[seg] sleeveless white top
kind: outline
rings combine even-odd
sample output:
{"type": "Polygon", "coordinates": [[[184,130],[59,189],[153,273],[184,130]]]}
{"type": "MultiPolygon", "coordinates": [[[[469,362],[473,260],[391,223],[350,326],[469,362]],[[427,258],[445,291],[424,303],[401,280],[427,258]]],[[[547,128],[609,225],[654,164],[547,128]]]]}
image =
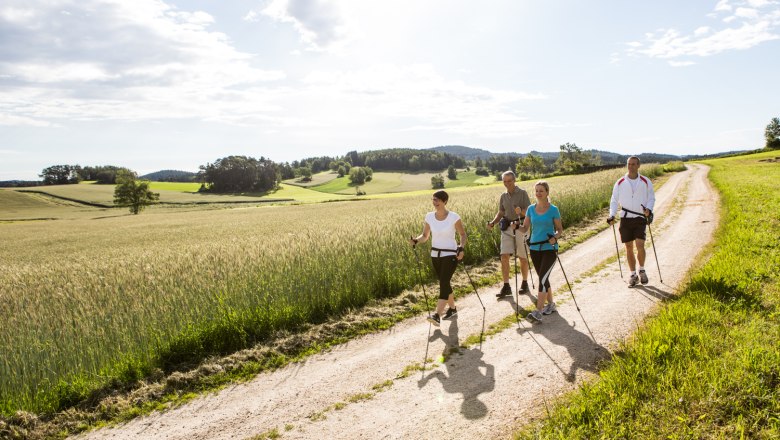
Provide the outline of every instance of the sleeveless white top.
{"type": "Polygon", "coordinates": [[[432,248],[443,249],[451,249],[451,252],[441,252],[433,250],[431,252],[432,257],[456,256],[457,243],[455,239],[456,232],[455,225],[460,218],[458,214],[449,210],[447,217],[443,220],[436,220],[435,211],[426,214],[425,221],[429,226],[432,234],[432,248]]]}

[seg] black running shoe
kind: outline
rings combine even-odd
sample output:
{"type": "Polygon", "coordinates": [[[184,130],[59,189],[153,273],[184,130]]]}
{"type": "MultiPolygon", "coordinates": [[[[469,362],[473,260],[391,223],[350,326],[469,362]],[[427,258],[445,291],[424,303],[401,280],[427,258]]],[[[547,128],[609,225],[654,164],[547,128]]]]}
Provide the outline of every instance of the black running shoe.
{"type": "Polygon", "coordinates": [[[455,308],[448,308],[444,316],[443,317],[444,320],[449,320],[455,316],[456,314],[457,316],[457,309],[455,308]]]}
{"type": "Polygon", "coordinates": [[[436,313],[433,314],[428,316],[427,319],[430,323],[437,327],[440,326],[440,318],[438,314],[436,313]]]}
{"type": "Polygon", "coordinates": [[[523,293],[529,293],[529,286],[527,280],[523,280],[521,285],[520,292],[523,293]]]}
{"type": "Polygon", "coordinates": [[[509,284],[504,284],[504,285],[500,291],[500,292],[496,294],[496,298],[501,298],[512,295],[511,286],[510,288],[509,284]]]}

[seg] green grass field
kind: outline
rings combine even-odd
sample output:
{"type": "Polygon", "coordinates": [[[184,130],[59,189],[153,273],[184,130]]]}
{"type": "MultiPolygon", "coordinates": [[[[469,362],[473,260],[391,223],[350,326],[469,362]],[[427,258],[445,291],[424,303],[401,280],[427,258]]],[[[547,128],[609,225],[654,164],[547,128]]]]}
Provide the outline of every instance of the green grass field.
{"type": "Polygon", "coordinates": [[[77,203],[56,199],[39,194],[19,192],[11,189],[0,189],[0,222],[61,219],[66,218],[75,218],[104,215],[107,210],[85,206],[77,203]]]}
{"type": "Polygon", "coordinates": [[[445,189],[467,186],[473,186],[497,183],[497,181],[493,178],[485,183],[484,176],[479,176],[475,174],[473,170],[469,171],[459,170],[457,174],[457,179],[453,180],[447,179],[446,172],[442,173],[445,178],[445,189]]]}
{"type": "MultiPolygon", "coordinates": [[[[456,180],[446,179],[446,170],[441,173],[424,172],[420,173],[380,172],[375,172],[371,181],[359,186],[361,190],[366,192],[367,197],[379,194],[396,193],[402,193],[414,191],[431,190],[431,177],[440,174],[445,177],[445,189],[496,183],[495,177],[485,182],[483,176],[478,176],[473,172],[460,171],[456,180]]],[[[347,176],[333,179],[322,185],[311,186],[312,189],[323,192],[335,194],[354,195],[356,191],[355,185],[351,184],[347,176]]]]}
{"type": "MultiPolygon", "coordinates": [[[[190,183],[160,182],[152,182],[151,189],[160,194],[160,202],[168,204],[243,203],[280,201],[288,196],[280,196],[281,191],[272,194],[256,195],[232,195],[201,193],[195,192],[201,185],[190,183]]],[[[54,196],[109,207],[113,207],[114,185],[85,184],[77,185],[61,185],[41,186],[29,189],[17,190],[24,192],[42,192],[54,196]]]]}
{"type": "MultiPolygon", "coordinates": [[[[431,187],[430,178],[435,174],[431,173],[408,174],[392,172],[374,172],[372,180],[360,185],[360,189],[368,195],[372,195],[396,192],[403,192],[419,190],[423,190],[431,187]]],[[[321,192],[334,194],[353,195],[356,193],[356,186],[351,183],[348,177],[343,177],[334,179],[325,184],[312,187],[312,189],[321,192]]]]}
{"type": "Polygon", "coordinates": [[[306,188],[314,186],[321,185],[330,181],[334,179],[338,178],[338,174],[330,171],[324,171],[312,175],[312,180],[308,182],[300,182],[297,178],[284,180],[283,183],[290,185],[303,187],[306,188]]]}
{"type": "Polygon", "coordinates": [[[194,193],[198,192],[199,188],[201,187],[201,183],[191,182],[160,182],[154,181],[150,183],[150,189],[153,191],[165,191],[188,192],[194,193]]]}
{"type": "Polygon", "coordinates": [[[650,319],[612,359],[596,380],[582,386],[580,391],[558,402],[544,420],[516,434],[516,438],[530,439],[543,438],[741,438],[780,439],[780,275],[780,162],[767,160],[778,156],[777,152],[765,153],[706,161],[712,167],[710,177],[722,195],[722,220],[711,257],[675,300],[667,303],[657,316],[650,319]]]}
{"type": "MultiPolygon", "coordinates": [[[[335,174],[328,172],[315,174],[313,181],[306,184],[302,184],[288,181],[281,183],[279,189],[263,194],[251,194],[233,195],[198,193],[200,183],[166,182],[151,182],[150,189],[160,194],[160,204],[207,204],[289,202],[309,203],[353,199],[357,199],[356,190],[347,177],[337,178],[335,174]]],[[[359,187],[368,194],[359,198],[375,198],[384,194],[424,191],[431,188],[430,178],[436,173],[409,174],[389,172],[376,172],[372,181],[359,187]]],[[[40,192],[65,199],[99,205],[97,207],[113,207],[113,199],[114,185],[100,185],[88,180],[78,185],[53,185],[20,190],[29,193],[40,192]]],[[[472,172],[461,172],[457,181],[446,180],[446,189],[477,185],[478,177],[472,172]]],[[[34,214],[28,210],[23,218],[62,218],[62,214],[34,214]]],[[[0,210],[0,220],[22,218],[5,215],[0,210]]]]}

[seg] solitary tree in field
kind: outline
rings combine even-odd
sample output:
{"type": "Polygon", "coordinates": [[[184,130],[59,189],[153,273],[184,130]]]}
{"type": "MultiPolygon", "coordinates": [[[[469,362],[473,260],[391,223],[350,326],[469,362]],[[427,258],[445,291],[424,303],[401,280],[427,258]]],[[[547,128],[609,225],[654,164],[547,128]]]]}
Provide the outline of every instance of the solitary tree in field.
{"type": "Polygon", "coordinates": [[[312,180],[312,169],[307,166],[303,166],[296,169],[296,174],[300,179],[301,181],[308,182],[312,180]]]}
{"type": "Polygon", "coordinates": [[[360,185],[365,183],[367,174],[363,168],[364,167],[351,167],[349,174],[349,179],[353,184],[360,185]]]}
{"type": "Polygon", "coordinates": [[[766,144],[766,148],[771,149],[780,149],[780,118],[774,117],[766,127],[765,132],[766,144]]]}
{"type": "Polygon", "coordinates": [[[434,175],[431,179],[432,188],[435,189],[439,189],[444,188],[445,184],[444,177],[440,174],[436,174],[438,175],[434,175]]]}
{"type": "Polygon", "coordinates": [[[452,180],[456,180],[457,178],[457,171],[453,165],[450,165],[447,170],[448,179],[452,180]]]}
{"type": "Polygon", "coordinates": [[[114,194],[114,203],[118,206],[129,207],[131,213],[137,214],[147,206],[152,204],[159,200],[159,193],[154,193],[149,190],[149,181],[145,180],[139,181],[134,172],[122,171],[117,176],[117,183],[114,194]]]}

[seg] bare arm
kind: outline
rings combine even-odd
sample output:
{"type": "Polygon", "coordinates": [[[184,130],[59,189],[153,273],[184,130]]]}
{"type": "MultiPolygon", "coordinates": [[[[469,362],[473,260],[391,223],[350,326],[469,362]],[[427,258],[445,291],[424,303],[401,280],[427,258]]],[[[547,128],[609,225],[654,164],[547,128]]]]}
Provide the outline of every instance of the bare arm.
{"type": "Polygon", "coordinates": [[[419,243],[424,243],[429,240],[430,234],[430,226],[426,221],[424,224],[423,232],[419,235],[416,237],[410,237],[410,243],[414,246],[419,243]]]}
{"type": "Polygon", "coordinates": [[[467,241],[467,235],[465,229],[461,220],[459,219],[455,224],[455,228],[460,238],[459,252],[457,254],[457,259],[462,260],[464,256],[464,252],[467,241]]]}
{"type": "Polygon", "coordinates": [[[494,217],[489,223],[488,221],[487,228],[491,231],[495,225],[499,222],[502,217],[504,217],[504,213],[502,209],[499,209],[499,210],[494,217]]]}
{"type": "Polygon", "coordinates": [[[530,227],[530,218],[528,214],[528,209],[530,209],[530,207],[526,209],[526,210],[524,218],[523,223],[519,228],[519,229],[523,234],[527,233],[530,227]]]}

